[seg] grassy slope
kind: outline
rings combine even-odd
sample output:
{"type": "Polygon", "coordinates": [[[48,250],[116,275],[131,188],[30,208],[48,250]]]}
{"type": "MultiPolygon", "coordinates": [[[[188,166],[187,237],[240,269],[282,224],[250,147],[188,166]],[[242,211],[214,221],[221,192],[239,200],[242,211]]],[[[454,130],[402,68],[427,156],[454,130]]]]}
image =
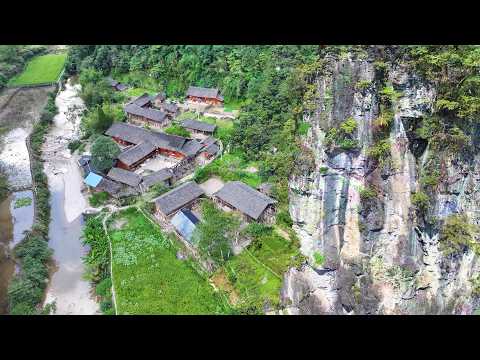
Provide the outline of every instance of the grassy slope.
{"type": "Polygon", "coordinates": [[[261,236],[258,242],[259,246],[255,246],[255,243],[248,247],[248,251],[244,251],[239,255],[232,258],[225,264],[224,268],[229,277],[232,281],[234,287],[243,299],[251,299],[262,304],[268,303],[274,306],[278,306],[283,274],[291,266],[295,264],[295,259],[300,256],[298,248],[289,241],[272,231],[267,234],[261,236]]]}
{"type": "Polygon", "coordinates": [[[198,169],[195,174],[195,180],[198,182],[202,182],[214,175],[218,176],[225,181],[242,181],[254,188],[258,187],[262,182],[258,172],[250,172],[246,170],[250,167],[256,167],[257,163],[244,161],[239,154],[231,153],[229,154],[225,154],[215,160],[201,169],[198,169]]]}
{"type": "Polygon", "coordinates": [[[65,52],[60,54],[50,54],[36,57],[30,60],[23,72],[9,81],[8,85],[19,85],[36,84],[52,82],[57,80],[64,66],[67,54],[65,52]]]}
{"type": "Polygon", "coordinates": [[[129,222],[120,230],[114,230],[111,235],[113,248],[113,273],[119,314],[219,314],[228,312],[228,307],[220,296],[214,293],[213,288],[185,261],[181,261],[176,258],[176,249],[171,247],[163,234],[155,227],[140,213],[135,210],[128,210],[118,217],[125,218],[129,222]]]}

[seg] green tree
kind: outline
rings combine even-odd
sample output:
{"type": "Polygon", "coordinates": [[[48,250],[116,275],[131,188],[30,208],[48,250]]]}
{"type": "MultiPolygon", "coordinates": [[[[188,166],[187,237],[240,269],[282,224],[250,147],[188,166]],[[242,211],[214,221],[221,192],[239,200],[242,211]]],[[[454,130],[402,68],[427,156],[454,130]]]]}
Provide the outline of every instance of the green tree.
{"type": "Polygon", "coordinates": [[[114,165],[114,161],[121,151],[117,144],[111,138],[104,136],[99,136],[92,145],[91,151],[92,155],[92,159],[91,159],[93,167],[101,171],[106,172],[114,165]]]}
{"type": "Polygon", "coordinates": [[[227,260],[232,256],[231,242],[239,226],[239,221],[235,217],[216,208],[216,207],[212,202],[205,201],[202,205],[203,222],[198,223],[193,235],[194,242],[196,242],[203,254],[208,256],[215,261],[218,266],[227,260]]]}

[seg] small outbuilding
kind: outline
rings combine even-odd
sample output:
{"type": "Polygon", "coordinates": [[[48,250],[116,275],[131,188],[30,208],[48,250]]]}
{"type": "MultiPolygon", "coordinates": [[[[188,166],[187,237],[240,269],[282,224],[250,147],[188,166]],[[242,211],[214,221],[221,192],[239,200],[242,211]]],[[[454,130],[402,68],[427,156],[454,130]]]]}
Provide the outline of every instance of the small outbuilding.
{"type": "Polygon", "coordinates": [[[195,182],[191,181],[181,185],[174,189],[162,195],[154,200],[156,209],[157,215],[164,218],[168,217],[176,211],[183,208],[193,204],[193,202],[203,195],[204,195],[204,191],[195,182]]]}
{"type": "Polygon", "coordinates": [[[178,234],[189,242],[194,244],[193,235],[197,225],[200,221],[190,210],[186,209],[182,209],[175,214],[171,220],[171,224],[173,225],[175,229],[178,234]]]}
{"type": "Polygon", "coordinates": [[[97,188],[97,187],[100,183],[102,181],[103,177],[93,172],[89,172],[89,173],[84,180],[84,183],[93,188],[97,188]]]}
{"type": "Polygon", "coordinates": [[[188,119],[181,122],[181,126],[196,133],[200,133],[204,134],[209,135],[213,134],[216,128],[216,125],[212,124],[208,124],[208,123],[191,119],[188,119]]]}
{"type": "Polygon", "coordinates": [[[109,84],[114,90],[119,91],[123,91],[127,89],[128,88],[126,85],[119,82],[111,78],[107,78],[108,85],[109,84]]]}
{"type": "Polygon", "coordinates": [[[144,126],[148,126],[156,128],[160,128],[164,127],[167,123],[167,113],[162,111],[147,107],[142,107],[134,103],[130,103],[125,106],[124,110],[128,117],[128,121],[137,125],[144,126]]]}

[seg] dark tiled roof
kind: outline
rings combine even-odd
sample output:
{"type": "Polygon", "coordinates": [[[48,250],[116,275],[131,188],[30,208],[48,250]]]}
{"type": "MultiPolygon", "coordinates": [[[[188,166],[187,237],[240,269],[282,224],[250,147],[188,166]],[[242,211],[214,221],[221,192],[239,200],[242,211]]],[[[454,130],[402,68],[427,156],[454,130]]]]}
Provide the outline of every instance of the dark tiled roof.
{"type": "Polygon", "coordinates": [[[216,125],[206,123],[206,122],[197,121],[197,120],[188,119],[181,122],[181,126],[186,128],[191,129],[212,133],[215,131],[216,125]]]}
{"type": "Polygon", "coordinates": [[[214,144],[210,144],[212,145],[207,146],[203,151],[210,155],[214,155],[217,154],[220,149],[218,145],[214,144]]]}
{"type": "Polygon", "coordinates": [[[147,141],[129,148],[119,154],[117,158],[123,163],[129,166],[136,163],[156,150],[156,146],[147,141]]]}
{"type": "Polygon", "coordinates": [[[169,169],[165,168],[151,174],[143,177],[142,185],[146,188],[148,188],[153,185],[163,182],[173,177],[173,173],[169,169]]]}
{"type": "Polygon", "coordinates": [[[182,153],[183,153],[187,156],[193,156],[197,154],[200,150],[202,148],[202,144],[200,143],[196,140],[192,139],[193,140],[188,140],[185,144],[182,149],[182,153]]]}
{"type": "Polygon", "coordinates": [[[105,133],[107,135],[112,137],[116,137],[127,142],[135,144],[139,144],[146,141],[155,141],[151,134],[152,132],[140,127],[136,126],[130,124],[117,122],[113,124],[105,133]]]}
{"type": "Polygon", "coordinates": [[[199,97],[204,98],[213,98],[218,99],[223,101],[223,97],[219,95],[219,90],[215,88],[207,88],[190,86],[187,91],[187,96],[199,97]]]}
{"type": "Polygon", "coordinates": [[[124,111],[129,114],[130,114],[143,117],[153,121],[161,123],[165,120],[167,115],[165,112],[158,110],[150,108],[144,108],[137,105],[133,103],[129,103],[131,104],[127,104],[124,108],[124,111]]]}
{"type": "Polygon", "coordinates": [[[243,213],[249,216],[255,220],[259,218],[268,205],[275,203],[276,201],[252,188],[240,181],[233,181],[227,183],[216,193],[214,195],[243,213]]]}
{"type": "Polygon", "coordinates": [[[166,98],[166,94],[164,93],[159,93],[152,99],[154,100],[161,101],[161,102],[165,100],[166,98]]]}
{"type": "Polygon", "coordinates": [[[188,139],[183,137],[164,133],[162,132],[151,132],[155,139],[155,145],[161,148],[181,152],[183,152],[182,149],[184,147],[185,143],[188,139]]]}
{"type": "Polygon", "coordinates": [[[130,104],[132,104],[142,107],[148,104],[152,99],[152,98],[148,93],[144,93],[144,94],[138,97],[129,103],[130,104]]]}
{"type": "Polygon", "coordinates": [[[123,91],[127,89],[128,87],[127,85],[120,83],[119,83],[116,85],[116,89],[119,91],[123,91]]]}
{"type": "Polygon", "coordinates": [[[139,175],[134,173],[134,172],[129,171],[119,168],[113,168],[108,172],[107,176],[111,179],[118,182],[134,187],[138,186],[142,179],[139,175]]]}
{"type": "Polygon", "coordinates": [[[167,112],[172,113],[177,113],[179,108],[178,107],[176,104],[168,103],[163,103],[162,105],[162,109],[167,112]]]}
{"type": "Polygon", "coordinates": [[[105,191],[111,195],[115,195],[116,194],[121,190],[122,186],[120,183],[119,183],[105,178],[103,178],[96,188],[102,191],[105,191]]]}
{"type": "Polygon", "coordinates": [[[160,210],[163,214],[168,216],[177,210],[185,206],[192,201],[203,195],[204,191],[194,182],[188,182],[162,195],[155,200],[156,207],[160,210]]]}
{"type": "Polygon", "coordinates": [[[215,143],[216,141],[216,139],[210,136],[206,138],[201,141],[201,142],[203,146],[207,147],[215,143]]]}
{"type": "MultiPolygon", "coordinates": [[[[105,133],[106,135],[118,138],[122,140],[136,145],[148,142],[156,148],[161,148],[173,151],[176,151],[188,156],[194,151],[197,152],[198,145],[190,142],[195,141],[179,136],[158,132],[151,131],[134,125],[123,123],[114,123],[105,133]]],[[[137,151],[148,149],[146,144],[137,151]]]]}

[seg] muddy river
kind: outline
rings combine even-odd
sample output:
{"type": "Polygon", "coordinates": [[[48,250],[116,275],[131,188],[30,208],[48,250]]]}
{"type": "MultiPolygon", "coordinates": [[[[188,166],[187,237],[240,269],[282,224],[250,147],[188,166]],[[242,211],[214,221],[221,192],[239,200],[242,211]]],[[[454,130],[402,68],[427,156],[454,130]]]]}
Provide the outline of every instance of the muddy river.
{"type": "Polygon", "coordinates": [[[82,245],[81,239],[83,224],[83,212],[87,206],[86,200],[81,191],[84,186],[82,177],[77,163],[77,156],[71,156],[70,152],[67,147],[70,141],[78,137],[79,131],[80,115],[84,106],[78,95],[79,85],[72,85],[69,81],[55,100],[60,113],[54,118],[54,125],[47,136],[43,150],[43,157],[45,161],[45,171],[47,175],[51,194],[51,221],[49,231],[49,246],[55,251],[53,256],[56,267],[47,290],[45,303],[56,302],[56,314],[96,314],[99,310],[98,305],[93,299],[89,282],[83,279],[85,268],[81,258],[87,253],[87,249],[82,245]]]}

